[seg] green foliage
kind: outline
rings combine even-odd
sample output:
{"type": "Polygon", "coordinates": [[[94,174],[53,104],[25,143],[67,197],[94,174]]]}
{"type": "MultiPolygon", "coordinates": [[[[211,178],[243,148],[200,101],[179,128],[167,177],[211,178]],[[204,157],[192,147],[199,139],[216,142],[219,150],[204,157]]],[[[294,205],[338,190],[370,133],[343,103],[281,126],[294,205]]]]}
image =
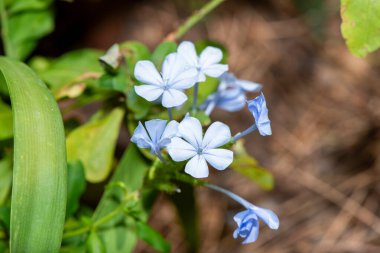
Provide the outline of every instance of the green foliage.
{"type": "Polygon", "coordinates": [[[0,161],[0,206],[4,205],[7,199],[11,189],[12,179],[12,156],[8,155],[1,160],[0,161]]]}
{"type": "Polygon", "coordinates": [[[124,113],[123,109],[117,108],[108,115],[103,118],[94,120],[82,125],[71,132],[67,138],[67,156],[69,161],[79,160],[83,163],[87,180],[94,183],[102,181],[106,179],[112,169],[113,157],[120,126],[124,113]]]}
{"type": "Polygon", "coordinates": [[[84,167],[80,161],[74,161],[70,163],[68,163],[68,183],[67,200],[66,217],[69,217],[75,213],[79,207],[80,203],[80,198],[83,192],[85,191],[86,187],[86,183],[84,167]]]}
{"type": "Polygon", "coordinates": [[[379,16],[380,10],[380,1],[363,1],[345,0],[341,0],[341,16],[342,20],[341,31],[351,52],[356,56],[363,57],[369,53],[374,51],[380,47],[380,20],[379,16]]]}
{"type": "Polygon", "coordinates": [[[36,46],[39,39],[52,32],[54,25],[54,17],[50,6],[53,1],[51,0],[12,0],[6,6],[3,0],[0,3],[0,10],[2,30],[3,30],[2,34],[3,44],[5,48],[6,55],[12,58],[20,60],[25,60],[36,46]]]}
{"type": "Polygon", "coordinates": [[[137,232],[138,236],[159,252],[167,253],[170,252],[170,245],[162,236],[162,235],[145,223],[141,222],[136,222],[137,232]]]}
{"type": "Polygon", "coordinates": [[[174,42],[164,42],[160,44],[159,44],[154,51],[151,58],[152,62],[155,64],[158,69],[161,69],[162,64],[166,56],[171,53],[175,52],[177,48],[177,44],[174,42]]]}
{"type": "Polygon", "coordinates": [[[0,123],[1,121],[0,128],[0,140],[8,139],[13,137],[13,129],[12,116],[12,112],[11,108],[0,99],[0,123]]]}
{"type": "Polygon", "coordinates": [[[55,93],[64,86],[77,84],[80,83],[86,83],[97,78],[101,74],[102,70],[98,60],[103,53],[104,52],[92,49],[82,49],[67,53],[54,60],[50,60],[40,57],[36,57],[31,60],[30,65],[37,73],[41,78],[44,81],[48,84],[55,93]]]}
{"type": "Polygon", "coordinates": [[[2,57],[0,57],[0,82],[5,83],[8,87],[13,108],[14,126],[14,155],[13,178],[11,210],[11,234],[10,243],[12,252],[58,252],[61,242],[65,214],[67,186],[66,175],[66,158],[64,132],[62,120],[57,104],[51,94],[42,81],[38,79],[34,72],[24,64],[2,57]]]}
{"type": "Polygon", "coordinates": [[[236,171],[258,184],[262,189],[266,190],[270,190],[274,187],[274,182],[272,174],[267,170],[259,165],[257,161],[246,152],[242,142],[238,141],[233,147],[234,151],[234,160],[231,166],[232,169],[236,171]]]}
{"type": "Polygon", "coordinates": [[[91,253],[105,253],[105,247],[99,236],[96,232],[91,232],[87,239],[86,244],[86,248],[87,248],[86,252],[91,253]]]}
{"type": "Polygon", "coordinates": [[[185,236],[188,248],[187,252],[197,252],[199,247],[199,242],[198,227],[197,216],[196,201],[195,197],[194,188],[191,184],[179,183],[181,191],[180,195],[177,193],[170,195],[170,198],[174,204],[177,210],[183,228],[183,232],[185,236]]]}
{"type": "Polygon", "coordinates": [[[137,95],[134,89],[131,89],[128,94],[127,97],[127,103],[128,109],[135,113],[133,114],[135,119],[139,120],[147,116],[152,105],[150,102],[137,95]]]}
{"type": "Polygon", "coordinates": [[[134,67],[137,61],[142,60],[148,60],[150,57],[150,53],[148,48],[143,44],[139,42],[135,41],[128,41],[121,44],[120,43],[120,48],[124,57],[126,63],[128,67],[129,73],[131,75],[133,75],[134,67]]]}

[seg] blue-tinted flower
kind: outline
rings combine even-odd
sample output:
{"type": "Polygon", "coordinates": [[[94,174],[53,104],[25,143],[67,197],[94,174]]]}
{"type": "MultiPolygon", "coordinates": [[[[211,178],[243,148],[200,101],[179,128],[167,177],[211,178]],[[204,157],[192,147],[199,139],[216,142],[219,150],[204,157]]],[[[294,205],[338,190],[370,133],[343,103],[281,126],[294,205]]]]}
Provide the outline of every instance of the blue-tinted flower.
{"type": "Polygon", "coordinates": [[[251,243],[256,241],[258,237],[259,231],[259,218],[265,223],[272,229],[279,229],[279,220],[276,214],[272,211],[268,209],[261,208],[251,204],[246,210],[238,213],[234,216],[234,220],[237,224],[237,227],[232,236],[236,239],[240,236],[240,237],[244,238],[243,244],[251,243]]]}
{"type": "Polygon", "coordinates": [[[222,193],[228,196],[246,208],[246,210],[238,213],[234,216],[234,220],[237,224],[238,228],[234,231],[233,236],[236,240],[239,236],[245,239],[242,244],[250,243],[256,241],[259,233],[259,218],[265,223],[272,229],[278,229],[280,224],[278,216],[272,211],[264,208],[258,207],[249,202],[243,198],[230,191],[215,185],[211,184],[205,184],[205,186],[209,188],[222,193]]]}
{"type": "Polygon", "coordinates": [[[207,162],[213,166],[216,170],[224,170],[232,163],[233,157],[233,152],[229,150],[217,148],[230,141],[231,135],[229,127],[221,122],[214,122],[208,129],[203,138],[202,127],[198,119],[191,117],[185,117],[178,127],[178,137],[174,137],[167,148],[169,154],[174,161],[184,161],[190,159],[185,166],[185,172],[196,178],[203,178],[208,176],[209,172],[207,162]]]}
{"type": "Polygon", "coordinates": [[[246,101],[246,97],[244,92],[239,88],[230,88],[232,89],[218,90],[217,92],[213,93],[207,97],[206,101],[200,106],[200,109],[205,110],[206,115],[210,115],[214,108],[218,107],[224,110],[231,112],[233,112],[241,110],[245,105],[246,101]]]}
{"type": "Polygon", "coordinates": [[[171,53],[165,59],[162,68],[162,76],[157,70],[152,62],[146,60],[137,62],[134,72],[135,78],[145,85],[141,85],[135,86],[135,90],[138,95],[149,101],[154,101],[161,98],[162,105],[167,108],[175,107],[183,104],[187,99],[187,95],[182,91],[191,87],[196,83],[198,75],[197,71],[192,68],[186,68],[186,62],[176,53],[171,53]]]}
{"type": "Polygon", "coordinates": [[[207,46],[201,53],[199,58],[197,54],[193,43],[188,41],[183,41],[179,46],[177,52],[186,60],[188,67],[196,69],[198,72],[198,82],[202,82],[206,80],[206,75],[213,77],[218,77],[228,70],[228,65],[224,64],[219,64],[223,57],[223,54],[221,50],[215,47],[207,46]]]}
{"type": "Polygon", "coordinates": [[[243,80],[236,78],[233,74],[229,72],[225,72],[220,78],[221,83],[220,84],[218,88],[218,90],[225,90],[231,88],[239,88],[245,92],[257,92],[261,90],[262,86],[261,84],[245,80],[243,80]]]}
{"type": "Polygon", "coordinates": [[[166,126],[167,121],[165,120],[155,119],[145,122],[145,128],[141,122],[140,122],[135,130],[133,135],[131,139],[132,142],[136,143],[137,146],[141,148],[147,148],[151,149],[151,153],[155,153],[161,160],[161,155],[160,150],[167,146],[171,141],[173,137],[177,135],[178,127],[178,122],[174,121],[170,121],[166,126]]]}
{"type": "Polygon", "coordinates": [[[253,116],[254,117],[256,126],[258,130],[262,136],[271,135],[272,133],[271,128],[270,121],[268,117],[268,110],[266,105],[266,101],[263,93],[261,93],[261,95],[252,100],[248,101],[247,100],[248,106],[248,107],[253,116]]]}

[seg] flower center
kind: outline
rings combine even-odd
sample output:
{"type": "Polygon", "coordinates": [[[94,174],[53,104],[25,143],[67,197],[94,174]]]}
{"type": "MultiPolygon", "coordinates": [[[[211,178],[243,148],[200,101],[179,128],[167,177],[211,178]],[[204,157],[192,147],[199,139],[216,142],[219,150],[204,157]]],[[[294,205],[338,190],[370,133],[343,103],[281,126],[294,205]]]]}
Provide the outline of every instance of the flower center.
{"type": "Polygon", "coordinates": [[[204,149],[200,147],[198,147],[197,152],[198,155],[201,155],[203,153],[204,149]]]}

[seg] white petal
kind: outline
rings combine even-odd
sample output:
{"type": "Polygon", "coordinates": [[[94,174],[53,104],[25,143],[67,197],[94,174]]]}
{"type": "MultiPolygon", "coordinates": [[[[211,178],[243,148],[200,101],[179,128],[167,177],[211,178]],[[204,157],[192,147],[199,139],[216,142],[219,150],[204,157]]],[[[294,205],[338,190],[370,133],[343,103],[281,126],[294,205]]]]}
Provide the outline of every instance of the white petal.
{"type": "Polygon", "coordinates": [[[168,83],[171,84],[173,79],[174,79],[184,70],[186,66],[186,62],[185,61],[179,54],[175,53],[170,53],[172,54],[167,55],[163,63],[162,70],[163,79],[168,83]]]}
{"type": "Polygon", "coordinates": [[[223,55],[222,51],[218,48],[209,46],[204,49],[200,55],[199,60],[200,65],[202,68],[207,67],[214,64],[218,63],[222,60],[223,56],[223,55]]]}
{"type": "Polygon", "coordinates": [[[198,78],[197,82],[204,82],[206,80],[206,76],[201,72],[198,73],[198,78]]]}
{"type": "Polygon", "coordinates": [[[185,70],[184,70],[174,78],[170,80],[170,86],[171,88],[182,89],[187,89],[195,85],[195,84],[198,80],[198,71],[194,68],[190,68],[185,70]]]}
{"type": "Polygon", "coordinates": [[[204,152],[203,155],[207,162],[211,164],[215,169],[219,170],[223,170],[225,169],[232,163],[233,159],[233,152],[229,150],[225,149],[212,149],[204,152]]]}
{"type": "Polygon", "coordinates": [[[210,125],[205,134],[202,144],[202,148],[205,149],[211,149],[222,146],[223,145],[230,141],[231,137],[231,133],[229,128],[226,124],[217,121],[210,125]]]}
{"type": "Polygon", "coordinates": [[[219,77],[228,70],[228,65],[224,64],[213,64],[206,67],[202,68],[202,72],[207,75],[215,78],[219,77]]]}
{"type": "Polygon", "coordinates": [[[141,148],[150,148],[152,147],[151,143],[152,143],[150,138],[143,125],[139,121],[138,125],[135,130],[131,139],[131,141],[141,148]]]}
{"type": "Polygon", "coordinates": [[[196,155],[187,163],[185,168],[185,172],[196,178],[204,178],[208,176],[209,174],[208,167],[206,162],[203,156],[197,155],[196,155]]]}
{"type": "Polygon", "coordinates": [[[151,139],[154,144],[158,144],[159,141],[165,129],[166,125],[166,120],[155,119],[145,122],[145,125],[149,135],[150,135],[151,139]]]}
{"type": "Polygon", "coordinates": [[[201,124],[198,119],[197,119],[193,117],[185,117],[179,125],[178,129],[179,133],[180,136],[188,142],[196,149],[200,147],[201,147],[202,141],[202,128],[201,124]]]}
{"type": "Polygon", "coordinates": [[[136,79],[143,83],[148,84],[159,86],[163,86],[163,82],[162,78],[153,63],[149,61],[143,60],[145,61],[139,61],[137,62],[134,70],[134,74],[136,79]]]}
{"type": "Polygon", "coordinates": [[[193,146],[188,143],[182,139],[177,137],[173,137],[175,138],[172,138],[171,142],[167,147],[168,152],[172,159],[177,162],[186,160],[197,155],[196,151],[193,146]]]}
{"type": "Polygon", "coordinates": [[[183,41],[178,47],[177,52],[185,59],[188,64],[192,66],[197,67],[198,63],[198,57],[193,43],[188,41],[183,41]]]}
{"type": "Polygon", "coordinates": [[[233,218],[235,222],[236,222],[238,226],[240,226],[244,219],[247,215],[253,212],[252,210],[248,209],[243,211],[242,211],[236,214],[233,218]]]}
{"type": "Polygon", "coordinates": [[[257,92],[261,90],[262,86],[261,84],[254,82],[243,80],[236,80],[236,84],[244,90],[248,92],[257,92]]]}
{"type": "Polygon", "coordinates": [[[162,105],[167,108],[170,108],[175,107],[181,105],[187,100],[187,96],[181,91],[174,89],[168,89],[163,92],[162,101],[162,105]]]}
{"type": "Polygon", "coordinates": [[[267,224],[271,229],[278,229],[280,224],[278,216],[272,211],[268,209],[262,208],[252,205],[252,207],[250,207],[263,222],[267,224]]]}
{"type": "Polygon", "coordinates": [[[152,85],[137,85],[139,86],[134,86],[135,90],[136,93],[140,96],[144,98],[149,101],[153,101],[157,99],[162,95],[163,91],[164,90],[160,87],[152,85]]]}
{"type": "Polygon", "coordinates": [[[164,132],[161,137],[162,139],[167,138],[171,139],[172,138],[177,135],[178,129],[178,127],[179,123],[177,121],[173,120],[167,124],[167,125],[164,131],[164,132]]]}

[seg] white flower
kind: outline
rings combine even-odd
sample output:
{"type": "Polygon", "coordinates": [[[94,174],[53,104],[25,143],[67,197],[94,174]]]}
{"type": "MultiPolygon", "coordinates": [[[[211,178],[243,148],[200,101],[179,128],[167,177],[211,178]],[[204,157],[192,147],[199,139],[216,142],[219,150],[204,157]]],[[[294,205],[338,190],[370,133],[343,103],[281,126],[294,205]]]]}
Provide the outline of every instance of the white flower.
{"type": "Polygon", "coordinates": [[[152,62],[146,60],[137,62],[134,72],[135,78],[145,85],[141,85],[135,86],[135,90],[138,95],[149,101],[154,101],[160,98],[164,107],[169,108],[181,105],[188,99],[183,90],[191,87],[197,82],[197,71],[194,69],[186,69],[186,63],[177,53],[171,53],[165,59],[162,68],[162,76],[157,70],[152,62]]]}
{"type": "Polygon", "coordinates": [[[208,166],[206,161],[212,165],[216,170],[224,170],[233,162],[233,152],[229,150],[217,148],[230,141],[231,135],[229,127],[221,122],[214,122],[208,129],[203,138],[202,127],[200,121],[193,117],[187,117],[178,125],[178,135],[181,137],[174,137],[169,145],[167,146],[168,152],[172,159],[177,162],[190,159],[185,167],[185,172],[196,178],[206,178],[209,174],[208,166]]]}
{"type": "Polygon", "coordinates": [[[178,54],[180,54],[186,61],[189,67],[198,70],[198,82],[202,82],[206,80],[206,75],[217,78],[221,76],[225,72],[228,70],[228,65],[224,64],[219,64],[223,57],[222,51],[218,48],[209,46],[205,48],[202,52],[198,58],[197,54],[193,43],[188,41],[183,41],[179,46],[177,50],[178,54]]]}

